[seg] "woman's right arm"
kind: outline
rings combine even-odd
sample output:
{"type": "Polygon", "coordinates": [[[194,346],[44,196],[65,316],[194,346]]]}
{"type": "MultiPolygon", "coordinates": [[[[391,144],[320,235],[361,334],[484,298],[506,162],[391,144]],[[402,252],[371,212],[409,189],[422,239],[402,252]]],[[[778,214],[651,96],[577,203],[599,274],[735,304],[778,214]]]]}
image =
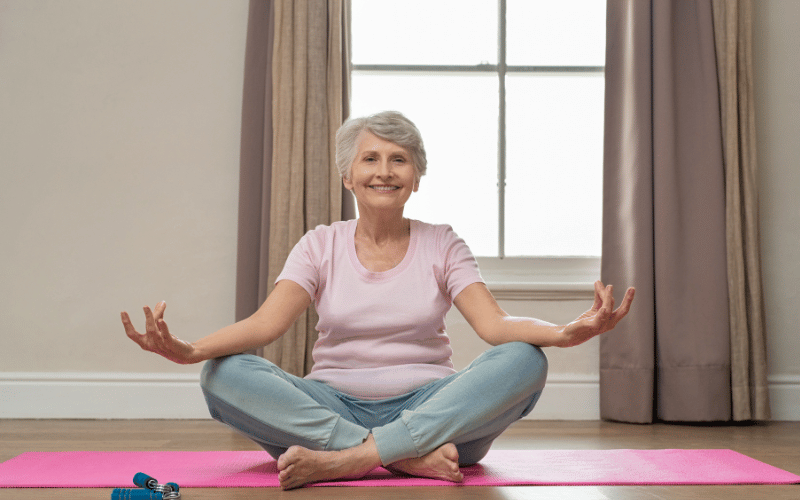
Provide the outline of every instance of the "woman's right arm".
{"type": "Polygon", "coordinates": [[[120,314],[128,337],[135,341],[142,349],[156,353],[179,364],[191,364],[222,356],[239,353],[269,344],[283,335],[302,312],[310,305],[311,299],[303,287],[290,280],[281,280],[256,312],[247,318],[217,331],[193,343],[183,341],[171,334],[163,317],[166,306],[164,302],[159,303],[153,312],[145,305],[146,333],[140,333],[135,330],[126,311],[120,314]]]}

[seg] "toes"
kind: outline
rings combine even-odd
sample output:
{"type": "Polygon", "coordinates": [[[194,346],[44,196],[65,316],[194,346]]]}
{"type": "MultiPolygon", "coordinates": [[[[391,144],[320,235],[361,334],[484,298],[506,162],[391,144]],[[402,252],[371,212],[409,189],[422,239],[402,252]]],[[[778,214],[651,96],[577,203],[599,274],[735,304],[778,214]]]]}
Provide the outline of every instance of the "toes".
{"type": "Polygon", "coordinates": [[[296,446],[292,446],[285,452],[278,457],[277,463],[277,467],[279,471],[286,469],[286,468],[297,461],[297,457],[300,447],[296,446]]]}
{"type": "Polygon", "coordinates": [[[277,470],[282,471],[289,465],[289,461],[287,456],[285,452],[279,456],[277,460],[277,470]]]}
{"type": "Polygon", "coordinates": [[[283,481],[291,477],[291,472],[294,467],[295,466],[291,465],[290,466],[280,471],[278,476],[280,481],[283,481]]]}

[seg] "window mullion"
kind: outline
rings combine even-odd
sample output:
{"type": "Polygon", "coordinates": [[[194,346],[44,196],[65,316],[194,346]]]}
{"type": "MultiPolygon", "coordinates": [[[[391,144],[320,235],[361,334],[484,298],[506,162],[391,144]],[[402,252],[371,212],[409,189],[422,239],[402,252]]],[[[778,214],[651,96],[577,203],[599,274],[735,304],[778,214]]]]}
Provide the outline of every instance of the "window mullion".
{"type": "Polygon", "coordinates": [[[507,69],[506,60],[506,0],[499,0],[498,29],[498,62],[497,66],[499,85],[498,160],[498,256],[501,259],[505,257],[505,190],[506,168],[506,100],[505,77],[507,69]]]}

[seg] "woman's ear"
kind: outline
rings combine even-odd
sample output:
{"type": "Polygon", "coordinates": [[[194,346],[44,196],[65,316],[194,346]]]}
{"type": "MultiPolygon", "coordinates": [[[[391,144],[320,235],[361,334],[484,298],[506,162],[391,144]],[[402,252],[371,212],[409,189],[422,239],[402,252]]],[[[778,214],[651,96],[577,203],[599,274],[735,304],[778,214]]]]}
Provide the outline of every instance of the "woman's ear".
{"type": "Polygon", "coordinates": [[[353,187],[354,187],[352,181],[349,179],[345,177],[342,177],[342,181],[345,188],[346,189],[352,191],[353,187]]]}

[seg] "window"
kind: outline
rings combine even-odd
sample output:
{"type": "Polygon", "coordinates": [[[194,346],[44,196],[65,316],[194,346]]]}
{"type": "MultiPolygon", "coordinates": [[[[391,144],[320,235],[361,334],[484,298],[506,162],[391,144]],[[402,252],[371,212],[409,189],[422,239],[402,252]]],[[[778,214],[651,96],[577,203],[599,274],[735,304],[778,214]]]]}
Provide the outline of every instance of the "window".
{"type": "Polygon", "coordinates": [[[602,159],[605,28],[605,2],[594,0],[561,0],[557,2],[507,0],[352,0],[353,67],[351,115],[358,116],[388,109],[401,111],[417,124],[424,138],[430,166],[417,194],[412,195],[406,210],[407,216],[428,222],[451,224],[480,258],[482,269],[503,269],[503,263],[486,265],[486,261],[501,259],[516,269],[543,260],[582,268],[588,262],[591,274],[597,271],[601,245],[602,159]]]}

